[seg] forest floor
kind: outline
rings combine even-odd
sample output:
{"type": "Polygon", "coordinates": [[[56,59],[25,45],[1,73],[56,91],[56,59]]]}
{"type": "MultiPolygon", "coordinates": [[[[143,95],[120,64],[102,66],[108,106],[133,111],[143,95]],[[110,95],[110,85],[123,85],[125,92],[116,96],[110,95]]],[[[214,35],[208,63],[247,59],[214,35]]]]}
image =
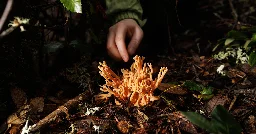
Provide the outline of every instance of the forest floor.
{"type": "MultiPolygon", "coordinates": [[[[104,101],[95,100],[95,96],[101,94],[100,87],[105,84],[105,79],[100,75],[98,66],[100,62],[106,61],[107,65],[119,76],[122,78],[122,74],[121,69],[129,69],[133,62],[132,58],[128,63],[116,62],[111,59],[105,54],[90,54],[91,48],[87,50],[87,54],[68,57],[77,51],[66,54],[69,60],[76,59],[70,64],[60,67],[65,61],[58,62],[57,65],[49,62],[56,62],[56,55],[48,55],[48,60],[43,59],[44,67],[38,68],[43,65],[32,60],[28,60],[18,57],[21,55],[27,57],[32,56],[26,53],[32,51],[38,46],[21,46],[17,48],[9,46],[3,54],[7,54],[5,60],[5,70],[14,72],[4,72],[6,79],[3,80],[5,92],[1,91],[1,97],[7,99],[1,102],[1,120],[3,120],[0,129],[0,133],[10,133],[14,134],[27,131],[35,133],[76,133],[80,134],[91,133],[160,133],[183,134],[183,133],[202,134],[212,132],[232,133],[239,132],[241,126],[241,133],[248,134],[256,133],[256,96],[256,67],[252,66],[248,63],[236,64],[228,59],[220,60],[214,58],[212,50],[220,38],[225,38],[228,31],[239,28],[244,25],[248,26],[247,23],[235,23],[232,17],[228,19],[224,19],[226,14],[222,12],[214,12],[216,17],[215,20],[206,15],[213,11],[209,9],[210,4],[214,5],[216,9],[222,9],[226,6],[218,6],[219,2],[209,3],[201,6],[201,10],[205,11],[200,24],[201,26],[200,30],[188,29],[178,34],[168,35],[176,39],[168,47],[168,51],[155,56],[145,56],[144,63],[151,63],[153,68],[153,77],[156,78],[161,67],[167,67],[168,70],[164,76],[162,82],[154,91],[154,95],[160,98],[144,106],[136,107],[128,99],[124,101],[116,102],[119,98],[113,95],[104,101]],[[35,77],[41,71],[48,76],[44,78],[35,77]],[[210,127],[220,130],[219,131],[211,130],[210,127]],[[207,124],[210,118],[213,122],[207,124]],[[25,52],[18,52],[19,48],[25,52]],[[26,75],[31,71],[33,75],[26,75]],[[202,116],[195,114],[199,112],[202,116]],[[28,67],[30,63],[32,67],[28,67]]],[[[13,43],[11,36],[17,37],[16,33],[9,35],[2,46],[6,46],[13,43]]],[[[28,37],[28,41],[23,39],[30,34],[24,34],[17,40],[32,44],[36,43],[29,40],[34,37],[28,37]]],[[[74,41],[72,45],[79,45],[79,42],[74,41]]],[[[241,18],[247,18],[239,11],[241,18]]],[[[248,21],[252,27],[254,21],[248,21]]],[[[61,46],[55,42],[51,45],[61,46]]]]}

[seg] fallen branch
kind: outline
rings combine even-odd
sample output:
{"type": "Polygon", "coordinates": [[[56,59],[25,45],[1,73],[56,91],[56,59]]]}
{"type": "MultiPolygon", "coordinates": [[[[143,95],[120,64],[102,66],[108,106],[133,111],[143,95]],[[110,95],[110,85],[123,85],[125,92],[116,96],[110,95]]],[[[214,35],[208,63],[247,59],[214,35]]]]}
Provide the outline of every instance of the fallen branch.
{"type": "Polygon", "coordinates": [[[41,120],[35,124],[31,126],[30,131],[30,132],[34,132],[47,125],[54,121],[60,117],[65,116],[68,118],[69,116],[68,111],[71,109],[75,107],[81,102],[85,101],[88,97],[88,91],[86,91],[82,93],[76,97],[72,99],[67,102],[51,113],[41,120]]]}

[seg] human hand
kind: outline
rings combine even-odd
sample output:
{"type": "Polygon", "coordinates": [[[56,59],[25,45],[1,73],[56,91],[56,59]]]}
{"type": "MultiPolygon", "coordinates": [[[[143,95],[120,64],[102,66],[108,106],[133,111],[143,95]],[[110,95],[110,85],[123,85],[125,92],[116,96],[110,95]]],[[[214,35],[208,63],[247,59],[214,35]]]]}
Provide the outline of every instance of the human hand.
{"type": "Polygon", "coordinates": [[[109,28],[109,31],[107,43],[107,49],[108,53],[113,59],[118,60],[122,60],[126,63],[129,59],[129,55],[133,55],[136,51],[143,37],[143,32],[141,28],[134,19],[124,19],[109,28]],[[130,40],[129,44],[128,45],[128,49],[125,43],[125,40],[127,36],[130,40]]]}

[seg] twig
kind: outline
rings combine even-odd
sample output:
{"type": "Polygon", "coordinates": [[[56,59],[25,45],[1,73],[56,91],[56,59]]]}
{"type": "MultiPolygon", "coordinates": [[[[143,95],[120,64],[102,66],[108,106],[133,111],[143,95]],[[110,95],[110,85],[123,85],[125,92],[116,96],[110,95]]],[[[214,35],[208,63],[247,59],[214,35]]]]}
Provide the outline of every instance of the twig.
{"type": "Polygon", "coordinates": [[[11,27],[7,29],[0,34],[0,39],[6,36],[15,30],[17,27],[11,27]]]}
{"type": "Polygon", "coordinates": [[[47,125],[54,121],[65,114],[68,119],[68,113],[69,109],[70,109],[77,106],[79,103],[85,101],[87,98],[88,100],[88,92],[86,91],[82,93],[76,97],[70,100],[64,104],[54,111],[38,122],[31,127],[30,132],[34,132],[47,125]]]}
{"type": "Polygon", "coordinates": [[[0,31],[1,31],[4,24],[11,9],[13,2],[13,0],[8,0],[3,14],[0,20],[0,31]]]}
{"type": "Polygon", "coordinates": [[[232,14],[236,23],[237,23],[238,19],[238,15],[233,5],[232,0],[227,0],[229,1],[229,5],[232,11],[232,14]]]}
{"type": "Polygon", "coordinates": [[[237,99],[237,96],[234,96],[234,98],[231,103],[229,107],[228,111],[230,111],[234,105],[237,99]]]}

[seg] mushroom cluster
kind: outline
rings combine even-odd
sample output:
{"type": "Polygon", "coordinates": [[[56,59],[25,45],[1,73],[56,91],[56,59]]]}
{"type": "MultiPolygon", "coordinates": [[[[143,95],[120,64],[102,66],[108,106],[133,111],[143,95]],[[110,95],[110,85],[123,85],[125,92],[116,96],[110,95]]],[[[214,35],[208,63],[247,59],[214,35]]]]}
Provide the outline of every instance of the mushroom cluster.
{"type": "Polygon", "coordinates": [[[152,64],[148,63],[143,63],[144,58],[146,57],[141,57],[136,55],[133,59],[134,59],[134,63],[131,65],[130,70],[126,69],[122,69],[121,71],[123,75],[124,76],[117,76],[107,65],[105,61],[104,61],[98,66],[100,75],[104,77],[106,82],[105,84],[101,86],[100,90],[104,92],[100,94],[96,95],[96,100],[98,100],[107,99],[113,95],[117,98],[115,102],[117,103],[115,104],[120,104],[119,100],[125,102],[129,101],[129,103],[133,105],[138,107],[147,105],[149,102],[154,101],[159,99],[159,97],[153,95],[154,90],[158,87],[167,71],[168,71],[167,67],[161,67],[160,71],[157,77],[158,78],[153,79],[152,77],[153,73],[153,69],[152,64]]]}

